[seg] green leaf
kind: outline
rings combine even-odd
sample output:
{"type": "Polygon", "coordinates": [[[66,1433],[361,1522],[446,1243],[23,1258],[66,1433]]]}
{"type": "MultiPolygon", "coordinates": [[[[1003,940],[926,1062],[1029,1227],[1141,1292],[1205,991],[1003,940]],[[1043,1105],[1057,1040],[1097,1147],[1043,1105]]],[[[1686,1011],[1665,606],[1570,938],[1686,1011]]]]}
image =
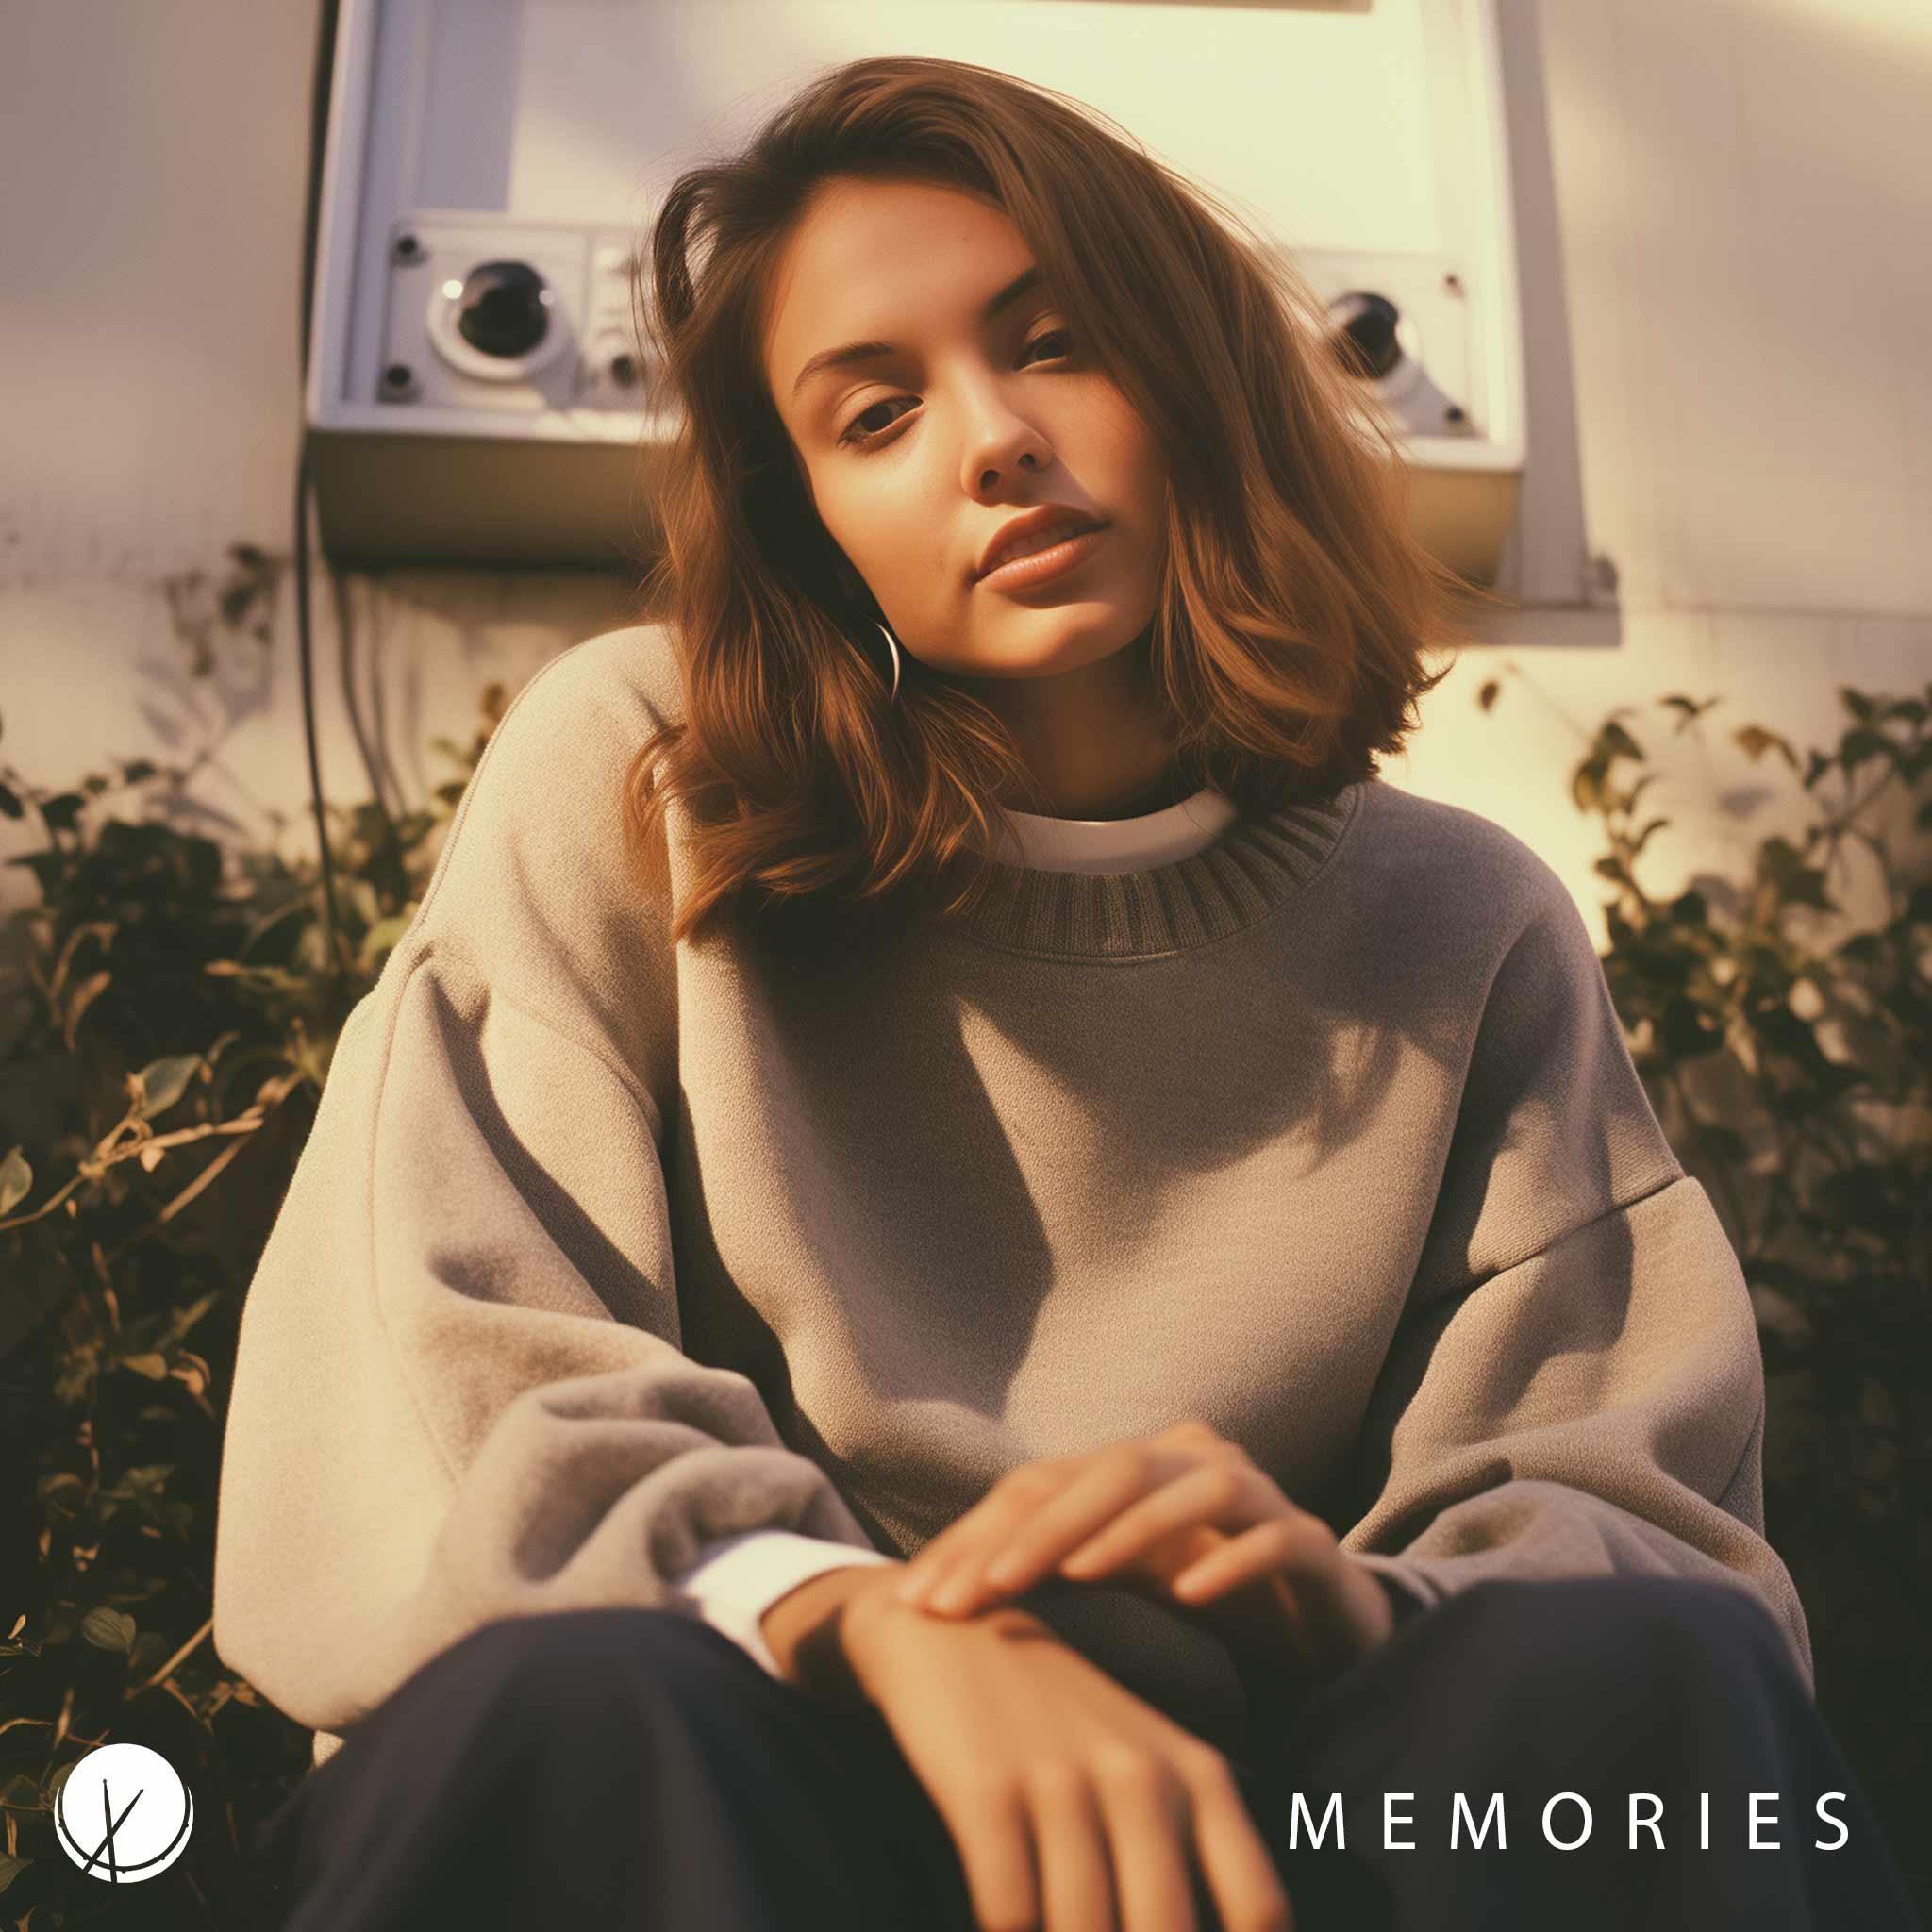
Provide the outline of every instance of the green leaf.
{"type": "Polygon", "coordinates": [[[1641,760],[1646,756],[1626,728],[1613,719],[1606,722],[1600,734],[1600,742],[1617,756],[1641,760]]]}
{"type": "Polygon", "coordinates": [[[1671,693],[1658,700],[1663,705],[1678,710],[1682,715],[1680,725],[1688,724],[1718,702],[1716,697],[1699,703],[1685,693],[1671,693]]]}
{"type": "Polygon", "coordinates": [[[1893,749],[1887,739],[1875,729],[1860,728],[1845,733],[1840,741],[1839,760],[1848,774],[1856,773],[1866,762],[1893,749]]]}
{"type": "Polygon", "coordinates": [[[1739,1133],[1721,1123],[1704,1122],[1699,1129],[1706,1147],[1727,1162],[1738,1165],[1748,1158],[1748,1144],[1739,1133]]]}
{"type": "Polygon", "coordinates": [[[1824,875],[1823,870],[1805,865],[1802,855],[1781,836],[1766,838],[1759,849],[1760,874],[1774,887],[1780,903],[1808,905],[1823,910],[1836,909],[1824,892],[1824,875]]]}
{"type": "Polygon", "coordinates": [[[1676,1057],[1682,1058],[1696,1058],[1716,1050],[1724,1041],[1724,1029],[1687,997],[1672,998],[1666,1008],[1661,1031],[1665,1046],[1676,1057]]]}
{"type": "Polygon", "coordinates": [[[158,1631],[149,1630],[140,1633],[129,1653],[130,1667],[137,1676],[151,1673],[164,1661],[170,1650],[170,1642],[167,1637],[158,1631]]]}
{"type": "Polygon", "coordinates": [[[12,1881],[35,1861],[31,1858],[0,1853],[0,1893],[4,1893],[12,1881]]]}
{"type": "Polygon", "coordinates": [[[78,983],[68,1003],[62,1024],[63,1038],[71,1048],[81,1018],[90,1007],[106,990],[112,980],[112,972],[102,968],[78,983]]]}
{"type": "Polygon", "coordinates": [[[223,1297],[219,1291],[213,1291],[197,1298],[191,1304],[175,1311],[169,1324],[167,1335],[171,1341],[178,1342],[223,1297]]]}
{"type": "Polygon", "coordinates": [[[7,1214],[32,1191],[33,1172],[20,1146],[15,1144],[0,1163],[0,1215],[7,1214]]]}
{"type": "Polygon", "coordinates": [[[203,1061],[201,1054],[170,1057],[150,1062],[140,1074],[145,1098],[142,1112],[147,1118],[165,1111],[179,1100],[203,1061]]]}
{"type": "Polygon", "coordinates": [[[1573,777],[1572,788],[1573,800],[1579,811],[1591,811],[1600,808],[1603,800],[1603,782],[1607,767],[1607,761],[1599,758],[1591,758],[1579,764],[1573,777]]]}
{"type": "Polygon", "coordinates": [[[1793,770],[1797,770],[1799,762],[1795,752],[1785,737],[1756,724],[1740,727],[1734,735],[1734,740],[1755,762],[1769,749],[1776,749],[1793,770]]]}
{"type": "Polygon", "coordinates": [[[132,1617],[108,1606],[98,1606],[87,1612],[81,1621],[80,1633],[87,1641],[106,1651],[126,1654],[131,1647],[138,1626],[132,1617]]]}

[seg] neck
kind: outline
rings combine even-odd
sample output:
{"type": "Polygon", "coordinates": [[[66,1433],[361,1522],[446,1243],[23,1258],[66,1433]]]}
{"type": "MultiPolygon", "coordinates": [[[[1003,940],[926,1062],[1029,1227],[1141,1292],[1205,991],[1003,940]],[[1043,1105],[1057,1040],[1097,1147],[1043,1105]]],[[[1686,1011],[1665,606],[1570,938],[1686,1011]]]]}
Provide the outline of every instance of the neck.
{"type": "Polygon", "coordinates": [[[1107,793],[1084,798],[1076,791],[1062,790],[1051,792],[1053,808],[1041,812],[1038,801],[1008,806],[1011,809],[1059,819],[1102,822],[1126,820],[1158,812],[1192,795],[1200,787],[1172,765],[1158,774],[1153,782],[1133,792],[1123,794],[1107,793]]]}
{"type": "Polygon", "coordinates": [[[1073,671],[1044,676],[971,679],[973,691],[1004,720],[1026,763],[1038,792],[1003,794],[998,803],[1009,809],[1065,819],[1115,820],[1143,815],[1179,802],[1197,789],[1176,766],[1166,728],[1146,695],[1144,634],[1133,642],[1073,671]]]}

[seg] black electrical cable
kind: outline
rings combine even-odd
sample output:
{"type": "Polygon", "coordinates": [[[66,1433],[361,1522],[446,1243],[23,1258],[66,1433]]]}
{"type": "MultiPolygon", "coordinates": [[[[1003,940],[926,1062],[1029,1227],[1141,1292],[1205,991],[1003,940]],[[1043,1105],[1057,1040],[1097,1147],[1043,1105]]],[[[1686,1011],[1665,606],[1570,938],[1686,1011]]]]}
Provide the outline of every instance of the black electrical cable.
{"type": "MultiPolygon", "coordinates": [[[[336,918],[336,889],[320,772],[314,706],[308,545],[308,506],[311,480],[307,420],[300,426],[294,501],[293,554],[300,681],[310,789],[318,842],[326,945],[332,980],[339,990],[346,967],[336,918]]],[[[311,78],[309,160],[306,193],[300,324],[302,385],[306,389],[310,355],[311,322],[322,179],[331,97],[339,10],[338,0],[322,0],[311,78]]]]}
{"type": "Polygon", "coordinates": [[[311,643],[308,612],[308,563],[307,541],[307,508],[310,480],[306,436],[298,458],[294,506],[294,566],[300,677],[308,773],[318,841],[324,901],[324,922],[332,980],[339,990],[346,968],[336,919],[336,890],[320,773],[314,708],[311,643]]]}
{"type": "Polygon", "coordinates": [[[340,0],[321,0],[316,48],[311,74],[310,139],[309,165],[306,188],[302,288],[300,319],[301,365],[305,379],[309,362],[313,288],[319,223],[322,175],[330,108],[340,0]]]}
{"type": "MultiPolygon", "coordinates": [[[[342,701],[370,786],[374,811],[382,832],[375,858],[381,884],[398,900],[407,894],[408,881],[396,824],[401,791],[365,724],[356,684],[356,638],[341,574],[331,571],[338,641],[338,664],[342,701]]],[[[322,172],[325,160],[340,0],[327,0],[321,12],[312,88],[310,163],[305,213],[302,364],[305,388],[309,358],[322,172]]],[[[312,698],[312,616],[308,590],[308,519],[299,480],[295,549],[298,593],[298,635],[303,672],[305,724],[309,742],[311,783],[323,852],[324,883],[328,901],[330,953],[334,957],[341,946],[334,924],[333,868],[322,828],[326,810],[321,799],[312,698]]],[[[308,433],[306,424],[302,433],[303,461],[308,459],[308,433]]],[[[307,481],[308,493],[313,496],[312,466],[307,481]]]]}

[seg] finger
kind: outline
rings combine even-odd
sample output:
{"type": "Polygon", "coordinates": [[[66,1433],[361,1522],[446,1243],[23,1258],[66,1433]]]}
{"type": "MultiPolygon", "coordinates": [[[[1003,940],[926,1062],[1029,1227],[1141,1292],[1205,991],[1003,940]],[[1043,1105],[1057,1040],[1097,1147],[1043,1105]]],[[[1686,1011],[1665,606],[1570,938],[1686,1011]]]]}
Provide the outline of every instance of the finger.
{"type": "Polygon", "coordinates": [[[1277,1932],[1294,1932],[1295,1920],[1290,1898],[1273,1856],[1255,1824],[1237,1780],[1224,1758],[1208,1764],[1193,1779],[1194,1832],[1202,1870],[1224,1925],[1279,1928],[1277,1932]]]}
{"type": "Polygon", "coordinates": [[[1189,1865],[1192,1840],[1191,1800],[1160,1757],[1138,1754],[1096,1772],[1107,1824],[1120,1909],[1121,1932],[1199,1932],[1189,1865]]]}
{"type": "Polygon", "coordinates": [[[1205,1603],[1246,1583],[1268,1577],[1286,1587],[1291,1596],[1307,1665],[1319,1676],[1333,1675],[1359,1655],[1365,1644],[1364,1617],[1349,1574],[1351,1566],[1325,1524],[1309,1515],[1265,1524],[1234,1539],[1175,1577],[1171,1587],[1177,1597],[1188,1603],[1205,1603]]]}
{"type": "Polygon", "coordinates": [[[1333,1554],[1332,1568],[1324,1566],[1322,1590],[1311,1608],[1320,1619],[1335,1669],[1339,1671],[1374,1648],[1391,1635],[1396,1622],[1387,1591],[1373,1572],[1338,1548],[1333,1554]]]}
{"type": "Polygon", "coordinates": [[[909,1599],[919,1607],[937,1614],[951,1614],[973,1596],[973,1582],[983,1571],[988,1559],[1002,1545],[995,1539],[986,1539],[978,1543],[963,1546],[950,1560],[931,1573],[922,1592],[909,1599]]]}
{"type": "Polygon", "coordinates": [[[1102,1575],[1185,1528],[1205,1525],[1226,1531],[1243,1530],[1292,1507],[1268,1479],[1244,1461],[1218,1460],[1191,1467],[1128,1507],[1122,1508],[1089,1539],[1066,1553],[1059,1565],[1062,1574],[1077,1579],[1102,1575]]]}
{"type": "Polygon", "coordinates": [[[1039,1766],[1027,1779],[1034,1818],[1033,1832],[1044,1911],[1039,1922],[1055,1932],[1112,1932],[1119,1923],[1102,1811],[1085,1769],[1070,1762],[1039,1766]]]}
{"type": "Polygon", "coordinates": [[[999,1479],[989,1493],[926,1543],[908,1564],[907,1574],[898,1581],[897,1592],[903,1602],[928,1602],[937,1584],[954,1571],[969,1554],[998,1547],[1013,1533],[1014,1528],[1059,1489],[1069,1474],[1058,1463],[1039,1462],[1023,1466],[999,1479]]]}
{"type": "Polygon", "coordinates": [[[970,1558],[981,1557],[989,1546],[994,1547],[1008,1533],[1019,1513],[1011,1498],[988,1497],[929,1541],[909,1563],[906,1574],[900,1578],[895,1591],[903,1602],[928,1603],[938,1585],[970,1558]]]}
{"type": "Polygon", "coordinates": [[[934,1537],[908,1561],[906,1572],[898,1581],[896,1592],[903,1601],[914,1601],[929,1594],[932,1586],[957,1560],[976,1531],[976,1507],[934,1537]]]}
{"type": "Polygon", "coordinates": [[[1150,1487],[1172,1474],[1179,1458],[1139,1442],[1098,1457],[1069,1477],[1056,1493],[1037,1502],[997,1542],[981,1546],[971,1562],[962,1562],[926,1600],[929,1607],[947,1612],[971,1613],[990,1599],[1023,1592],[1051,1570],[1065,1552],[1088,1540],[1150,1487]]]}
{"type": "Polygon", "coordinates": [[[1014,1791],[962,1800],[941,1807],[965,1875],[976,1924],[982,1926],[1020,1926],[1039,1924],[1039,1891],[1031,1830],[1023,1793],[1014,1791]]]}
{"type": "Polygon", "coordinates": [[[1285,1519],[1277,1519],[1248,1529],[1207,1552],[1174,1575],[1170,1586],[1175,1595],[1189,1602],[1205,1602],[1279,1569],[1290,1554],[1292,1524],[1285,1519]]]}

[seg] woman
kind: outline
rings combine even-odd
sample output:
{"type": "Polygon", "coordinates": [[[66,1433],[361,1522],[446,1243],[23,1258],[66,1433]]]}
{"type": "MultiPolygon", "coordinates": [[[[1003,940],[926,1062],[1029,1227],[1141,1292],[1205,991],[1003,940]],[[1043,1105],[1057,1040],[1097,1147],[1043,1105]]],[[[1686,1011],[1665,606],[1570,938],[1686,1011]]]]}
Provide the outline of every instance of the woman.
{"type": "Polygon", "coordinates": [[[318,1768],[289,1808],[304,1929],[465,1923],[1102,1928],[1505,1924],[1908,1924],[1871,1819],[1811,1703],[1805,1618],[1760,1520],[1763,1385],[1749,1295],[1703,1191],[1674,1161],[1635,1075],[1581,919],[1551,870],[1495,825],[1376,783],[1452,631],[1453,582],[1406,534],[1385,430],[1362,436],[1304,291],[1171,175],[1064,100],[981,68],[886,58],[826,74],[732,160],[684,175],[656,222],[645,321],[686,419],[663,508],[674,624],[618,630],[563,654],[526,686],[491,737],[410,931],[342,1032],[319,1116],[246,1303],[223,1473],[214,1633],[220,1654],[317,1735],[318,1768]]]}

